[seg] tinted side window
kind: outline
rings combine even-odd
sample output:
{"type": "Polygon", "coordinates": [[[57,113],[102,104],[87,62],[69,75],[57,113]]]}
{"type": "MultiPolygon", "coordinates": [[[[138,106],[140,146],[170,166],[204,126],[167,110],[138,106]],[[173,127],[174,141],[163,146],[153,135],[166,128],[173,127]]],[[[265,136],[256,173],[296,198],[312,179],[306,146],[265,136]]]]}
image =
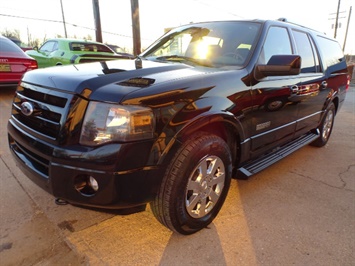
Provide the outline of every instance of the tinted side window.
{"type": "Polygon", "coordinates": [[[313,73],[317,72],[317,70],[315,62],[314,50],[312,48],[311,42],[309,37],[307,33],[296,31],[294,29],[293,34],[295,39],[297,50],[297,54],[301,56],[301,73],[313,73]]]}
{"type": "Polygon", "coordinates": [[[288,55],[292,54],[291,44],[290,41],[288,33],[286,28],[280,27],[270,27],[264,45],[259,61],[262,64],[266,64],[273,55],[288,55]]]}
{"type": "Polygon", "coordinates": [[[53,51],[56,50],[58,50],[58,42],[55,42],[53,46],[53,51]]]}
{"type": "Polygon", "coordinates": [[[344,60],[344,56],[341,48],[338,42],[334,40],[328,39],[321,36],[317,36],[317,40],[320,45],[320,49],[322,53],[324,58],[323,59],[328,67],[330,67],[338,64],[344,60]]]}
{"type": "Polygon", "coordinates": [[[71,51],[85,51],[98,52],[102,52],[113,53],[113,52],[109,47],[95,43],[91,43],[75,42],[71,42],[69,46],[71,51]]]}

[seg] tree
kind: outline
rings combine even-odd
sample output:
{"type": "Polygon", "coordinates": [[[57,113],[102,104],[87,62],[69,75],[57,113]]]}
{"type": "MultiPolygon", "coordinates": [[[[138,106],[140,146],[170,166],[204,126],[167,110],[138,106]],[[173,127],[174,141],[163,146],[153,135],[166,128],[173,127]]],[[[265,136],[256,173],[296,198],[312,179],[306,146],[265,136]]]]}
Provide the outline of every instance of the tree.
{"type": "Polygon", "coordinates": [[[39,48],[40,44],[40,42],[38,38],[34,39],[30,39],[30,41],[28,45],[30,46],[28,47],[32,47],[35,48],[35,47],[39,48]]]}
{"type": "Polygon", "coordinates": [[[20,33],[20,31],[18,30],[11,30],[13,31],[6,29],[0,33],[2,34],[2,35],[8,38],[12,38],[16,39],[21,40],[20,33]]]}

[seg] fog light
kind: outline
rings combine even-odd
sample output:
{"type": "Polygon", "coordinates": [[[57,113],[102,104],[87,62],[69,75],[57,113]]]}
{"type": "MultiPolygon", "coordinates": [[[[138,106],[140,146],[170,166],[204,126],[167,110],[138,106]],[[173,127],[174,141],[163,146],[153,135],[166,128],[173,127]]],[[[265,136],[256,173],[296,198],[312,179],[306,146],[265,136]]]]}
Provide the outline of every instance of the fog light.
{"type": "Polygon", "coordinates": [[[89,183],[91,187],[95,192],[99,189],[98,182],[91,176],[90,175],[89,182],[89,183]]]}
{"type": "Polygon", "coordinates": [[[80,175],[76,177],[74,181],[74,185],[75,189],[83,195],[86,196],[93,196],[98,191],[99,187],[97,180],[92,176],[86,175],[80,175]]]}

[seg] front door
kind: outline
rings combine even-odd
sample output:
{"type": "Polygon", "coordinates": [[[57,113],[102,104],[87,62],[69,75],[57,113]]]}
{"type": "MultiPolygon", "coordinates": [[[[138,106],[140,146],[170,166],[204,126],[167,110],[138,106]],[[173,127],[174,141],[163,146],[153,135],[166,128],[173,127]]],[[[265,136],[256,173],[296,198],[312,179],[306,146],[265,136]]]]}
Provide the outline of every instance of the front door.
{"type": "MultiPolygon", "coordinates": [[[[279,76],[265,77],[253,86],[252,93],[253,106],[252,125],[252,131],[251,144],[252,152],[251,156],[254,157],[264,153],[272,148],[283,144],[293,138],[296,127],[298,104],[289,100],[292,95],[292,91],[300,85],[300,75],[293,76],[279,76]]],[[[287,28],[274,26],[269,28],[259,60],[259,64],[266,64],[273,55],[289,55],[293,54],[290,40],[287,28]]]]}

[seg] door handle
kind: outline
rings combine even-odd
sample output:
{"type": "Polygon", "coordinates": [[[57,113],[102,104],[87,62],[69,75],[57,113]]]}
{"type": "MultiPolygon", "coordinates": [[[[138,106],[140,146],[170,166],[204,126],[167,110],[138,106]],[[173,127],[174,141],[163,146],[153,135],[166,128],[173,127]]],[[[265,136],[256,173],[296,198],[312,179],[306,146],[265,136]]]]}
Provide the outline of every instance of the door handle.
{"type": "Polygon", "coordinates": [[[323,81],[320,86],[320,89],[326,89],[328,85],[327,81],[323,81]]]}
{"type": "MultiPolygon", "coordinates": [[[[320,86],[316,83],[312,84],[302,85],[301,86],[293,85],[290,87],[291,93],[290,97],[287,99],[292,102],[299,102],[307,99],[310,97],[318,95],[320,88],[320,86]]],[[[327,85],[326,82],[322,85],[325,86],[327,85]]]]}
{"type": "Polygon", "coordinates": [[[291,93],[293,94],[297,94],[299,91],[299,87],[296,85],[294,85],[290,87],[291,93]]]}

